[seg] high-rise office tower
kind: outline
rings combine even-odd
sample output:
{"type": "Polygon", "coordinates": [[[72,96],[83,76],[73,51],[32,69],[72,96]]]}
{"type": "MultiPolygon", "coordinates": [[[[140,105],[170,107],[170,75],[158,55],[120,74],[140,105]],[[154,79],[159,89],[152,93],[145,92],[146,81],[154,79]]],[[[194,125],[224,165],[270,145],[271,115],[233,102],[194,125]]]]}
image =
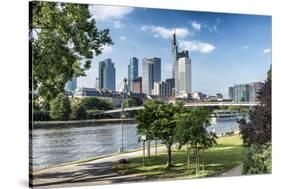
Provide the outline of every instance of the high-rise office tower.
{"type": "Polygon", "coordinates": [[[106,59],[104,60],[99,62],[99,88],[102,89],[106,89],[110,90],[115,91],[115,85],[116,75],[116,71],[114,65],[114,64],[111,59],[106,59]]]}
{"type": "Polygon", "coordinates": [[[178,83],[178,86],[176,86],[176,94],[179,94],[175,96],[186,97],[187,97],[190,92],[191,94],[191,61],[190,59],[186,57],[181,57],[183,58],[179,58],[178,61],[177,70],[175,70],[175,72],[179,73],[175,75],[178,76],[175,78],[178,83]]]}
{"type": "Polygon", "coordinates": [[[261,82],[253,82],[255,83],[250,83],[249,86],[249,100],[250,102],[254,102],[258,101],[257,98],[258,93],[262,87],[263,85],[263,83],[261,82]]]}
{"type": "MultiPolygon", "coordinates": [[[[173,88],[171,89],[175,91],[175,96],[178,97],[180,96],[180,90],[183,92],[187,93],[189,90],[189,94],[191,92],[191,60],[189,57],[189,52],[186,50],[181,51],[183,52],[178,52],[178,50],[176,38],[176,33],[174,33],[172,39],[172,56],[173,64],[172,73],[173,77],[175,80],[175,86],[174,90],[173,88]],[[187,69],[190,69],[183,72],[185,73],[190,75],[186,75],[186,78],[190,78],[189,81],[185,81],[184,79],[185,84],[181,83],[182,81],[180,78],[180,71],[182,75],[183,71],[181,71],[179,67],[179,59],[183,59],[180,61],[183,62],[184,61],[189,63],[188,67],[187,65],[187,69]],[[186,89],[184,91],[183,88],[184,84],[186,89]]],[[[183,66],[184,65],[180,66],[183,67],[183,66]]]]}
{"type": "Polygon", "coordinates": [[[234,100],[237,102],[242,102],[240,101],[244,102],[243,101],[249,102],[249,84],[238,84],[234,85],[234,100]]]}
{"type": "Polygon", "coordinates": [[[161,59],[159,58],[154,57],[152,58],[144,58],[142,61],[142,75],[143,73],[142,82],[142,92],[148,94],[152,94],[152,91],[154,87],[154,82],[161,81],[161,59]]]}
{"type": "Polygon", "coordinates": [[[175,78],[175,66],[177,62],[177,58],[178,50],[176,39],[176,33],[174,33],[172,39],[172,59],[173,63],[172,68],[172,78],[175,78]]]}
{"type": "Polygon", "coordinates": [[[128,66],[128,85],[129,91],[133,91],[133,80],[137,79],[138,75],[138,59],[136,57],[132,57],[130,60],[130,64],[128,66]]]}
{"type": "Polygon", "coordinates": [[[234,88],[233,87],[229,87],[228,92],[228,98],[232,100],[234,100],[234,88]]]}

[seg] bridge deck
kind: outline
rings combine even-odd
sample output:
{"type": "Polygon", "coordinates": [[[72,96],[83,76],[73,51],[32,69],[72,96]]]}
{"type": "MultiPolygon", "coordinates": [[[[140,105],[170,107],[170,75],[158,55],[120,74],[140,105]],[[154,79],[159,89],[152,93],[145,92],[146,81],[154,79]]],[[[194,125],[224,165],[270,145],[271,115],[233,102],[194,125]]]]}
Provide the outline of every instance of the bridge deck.
{"type": "MultiPolygon", "coordinates": [[[[223,106],[245,106],[247,107],[256,106],[260,104],[259,102],[201,102],[199,103],[187,103],[183,106],[190,107],[206,107],[223,106]]],[[[145,108],[142,106],[138,106],[134,107],[124,108],[125,113],[126,112],[130,111],[139,110],[145,108]]],[[[100,114],[108,114],[121,112],[121,108],[119,109],[109,110],[102,113],[100,114]]]]}

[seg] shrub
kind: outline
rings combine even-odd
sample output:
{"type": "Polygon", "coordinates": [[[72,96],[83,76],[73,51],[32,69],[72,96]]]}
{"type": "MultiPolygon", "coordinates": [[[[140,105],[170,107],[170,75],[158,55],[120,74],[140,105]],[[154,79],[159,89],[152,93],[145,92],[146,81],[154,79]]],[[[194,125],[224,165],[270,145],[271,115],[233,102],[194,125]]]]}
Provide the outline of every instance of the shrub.
{"type": "Polygon", "coordinates": [[[71,119],[78,120],[88,119],[87,118],[87,113],[86,108],[85,106],[81,104],[76,104],[78,105],[74,105],[72,108],[71,119]]]}
{"type": "Polygon", "coordinates": [[[35,110],[33,113],[33,121],[49,121],[51,120],[50,116],[50,112],[49,111],[35,110]]]}
{"type": "Polygon", "coordinates": [[[271,173],[272,167],[272,161],[271,156],[272,152],[271,143],[268,143],[264,145],[252,145],[246,148],[245,147],[245,152],[243,164],[243,174],[258,174],[271,173]]]}
{"type": "Polygon", "coordinates": [[[113,103],[109,101],[101,99],[94,97],[86,97],[84,98],[83,98],[81,103],[85,106],[87,110],[95,109],[102,110],[106,110],[113,109],[113,103]]]}
{"type": "Polygon", "coordinates": [[[50,115],[52,119],[57,120],[69,120],[71,111],[71,108],[69,98],[63,94],[59,94],[56,98],[51,101],[51,110],[50,115]]]}

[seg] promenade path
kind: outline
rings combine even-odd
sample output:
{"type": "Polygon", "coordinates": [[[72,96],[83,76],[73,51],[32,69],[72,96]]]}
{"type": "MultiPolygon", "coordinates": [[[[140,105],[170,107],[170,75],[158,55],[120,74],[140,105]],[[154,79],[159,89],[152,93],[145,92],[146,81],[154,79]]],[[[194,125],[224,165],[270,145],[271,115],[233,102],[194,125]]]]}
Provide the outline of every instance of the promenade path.
{"type": "Polygon", "coordinates": [[[238,166],[237,166],[230,170],[220,175],[219,177],[224,177],[237,176],[241,176],[242,174],[242,164],[238,166]]]}
{"type": "MultiPolygon", "coordinates": [[[[125,175],[121,173],[115,172],[111,169],[114,163],[116,163],[121,159],[126,158],[128,159],[140,156],[142,156],[143,150],[138,150],[140,151],[131,152],[103,158],[86,162],[79,163],[37,170],[33,172],[33,182],[34,188],[47,188],[83,186],[94,185],[106,184],[126,182],[130,182],[143,181],[148,179],[141,175],[125,175]]],[[[218,176],[219,177],[238,176],[242,175],[241,173],[242,165],[240,165],[218,176]]],[[[166,146],[161,146],[157,148],[157,152],[162,152],[166,151],[166,146]]],[[[155,148],[151,148],[151,152],[154,152],[155,148]]]]}
{"type": "MultiPolygon", "coordinates": [[[[124,175],[120,173],[112,171],[112,167],[114,163],[116,163],[121,159],[126,158],[128,159],[141,156],[143,155],[143,150],[133,152],[125,153],[90,161],[81,163],[67,165],[37,170],[33,172],[33,184],[35,188],[39,188],[62,187],[95,185],[116,183],[123,182],[137,181],[144,180],[144,176],[134,175],[124,175]]],[[[166,146],[159,146],[157,149],[158,152],[162,152],[166,151],[166,146]]],[[[156,148],[151,148],[152,155],[155,149],[156,148]]]]}

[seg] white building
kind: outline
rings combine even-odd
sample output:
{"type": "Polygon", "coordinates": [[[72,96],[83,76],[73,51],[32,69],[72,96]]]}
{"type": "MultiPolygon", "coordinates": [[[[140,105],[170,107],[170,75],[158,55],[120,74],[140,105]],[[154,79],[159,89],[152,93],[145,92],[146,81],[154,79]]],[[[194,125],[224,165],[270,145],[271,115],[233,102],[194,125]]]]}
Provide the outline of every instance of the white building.
{"type": "Polygon", "coordinates": [[[176,96],[179,97],[187,97],[191,92],[192,91],[191,86],[191,59],[186,57],[183,57],[178,59],[178,63],[176,67],[178,69],[174,71],[178,73],[174,75],[178,78],[174,78],[176,79],[178,84],[176,86],[176,96]]]}

